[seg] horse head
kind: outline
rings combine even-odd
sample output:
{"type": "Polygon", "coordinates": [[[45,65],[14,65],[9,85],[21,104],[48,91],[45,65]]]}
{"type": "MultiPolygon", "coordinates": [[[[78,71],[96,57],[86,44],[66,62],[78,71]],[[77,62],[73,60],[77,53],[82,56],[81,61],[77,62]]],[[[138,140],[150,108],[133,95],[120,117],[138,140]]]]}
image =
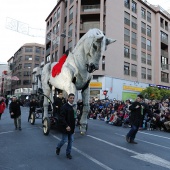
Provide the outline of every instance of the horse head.
{"type": "Polygon", "coordinates": [[[85,39],[84,44],[84,49],[86,57],[87,57],[86,62],[87,71],[90,73],[94,72],[94,71],[99,69],[99,62],[102,55],[105,50],[106,50],[107,46],[108,45],[116,41],[116,40],[108,38],[103,34],[103,32],[98,29],[92,29],[87,32],[87,34],[88,38],[85,39]]]}

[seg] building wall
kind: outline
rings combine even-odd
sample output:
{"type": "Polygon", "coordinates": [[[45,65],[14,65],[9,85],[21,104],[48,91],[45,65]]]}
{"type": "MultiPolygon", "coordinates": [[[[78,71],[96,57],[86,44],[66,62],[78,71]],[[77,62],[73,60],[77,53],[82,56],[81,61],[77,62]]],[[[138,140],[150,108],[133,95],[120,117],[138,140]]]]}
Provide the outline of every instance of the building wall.
{"type": "MultiPolygon", "coordinates": [[[[77,41],[87,32],[88,28],[98,28],[104,32],[107,37],[117,39],[115,43],[108,46],[107,51],[104,53],[105,61],[103,55],[100,61],[100,69],[96,71],[92,74],[98,77],[97,82],[101,77],[105,84],[110,84],[110,81],[104,81],[104,77],[112,77],[114,82],[119,83],[118,79],[133,83],[147,86],[150,84],[169,86],[169,69],[162,69],[162,63],[170,64],[168,62],[170,54],[169,46],[170,42],[170,31],[169,27],[170,21],[170,15],[159,6],[154,6],[142,0],[113,0],[109,1],[105,0],[78,1],[74,0],[70,5],[70,1],[67,1],[67,6],[65,0],[60,0],[46,19],[47,27],[46,35],[53,31],[54,27],[57,23],[61,23],[59,29],[55,36],[60,38],[60,42],[58,46],[52,50],[48,47],[52,45],[52,42],[46,41],[46,51],[48,51],[45,57],[45,63],[53,61],[54,57],[56,62],[62,55],[65,49],[72,47],[71,50],[73,49],[77,41]],[[53,22],[55,13],[60,9],[60,14],[57,20],[53,22]],[[167,37],[162,40],[161,35],[161,30],[167,37]],[[61,38],[61,33],[66,33],[66,38],[61,38]],[[128,56],[125,52],[125,48],[129,48],[128,56]],[[136,49],[136,54],[132,55],[132,49],[136,49]],[[161,58],[166,54],[166,62],[161,58]],[[129,30],[129,34],[127,37],[126,31],[129,30]],[[163,26],[162,28],[161,20],[163,20],[163,26]],[[166,44],[164,40],[169,41],[166,44]],[[132,9],[132,5],[136,4],[132,9]],[[135,17],[137,21],[133,21],[135,17]],[[151,32],[147,31],[151,28],[151,32]],[[72,24],[72,29],[69,28],[72,24]],[[129,65],[127,71],[127,64],[129,65]],[[73,16],[70,20],[70,16],[73,16]],[[136,35],[136,38],[132,37],[136,35]],[[150,41],[151,45],[148,45],[150,41]],[[128,20],[126,17],[129,16],[128,20]],[[68,34],[72,33],[71,36],[68,34]]],[[[119,92],[118,96],[122,97],[122,89],[118,84],[117,88],[119,92]]],[[[107,87],[103,85],[102,90],[107,87]]],[[[113,97],[117,98],[116,96],[112,95],[113,97]]],[[[91,81],[97,81],[95,79],[91,81]]]]}

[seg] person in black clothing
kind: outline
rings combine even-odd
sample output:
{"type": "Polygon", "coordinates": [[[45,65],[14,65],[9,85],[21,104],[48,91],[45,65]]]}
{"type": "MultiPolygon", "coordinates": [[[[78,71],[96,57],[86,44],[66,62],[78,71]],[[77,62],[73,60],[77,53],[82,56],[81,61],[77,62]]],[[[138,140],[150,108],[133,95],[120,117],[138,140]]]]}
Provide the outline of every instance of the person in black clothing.
{"type": "Polygon", "coordinates": [[[34,112],[35,112],[35,110],[38,105],[35,99],[32,99],[31,103],[30,101],[30,107],[29,105],[30,109],[29,112],[28,121],[28,123],[31,116],[31,113],[34,112]]]}
{"type": "Polygon", "coordinates": [[[20,131],[21,129],[21,111],[20,106],[24,106],[23,105],[19,100],[17,100],[16,96],[13,96],[12,101],[10,104],[9,109],[10,113],[12,118],[14,118],[14,123],[16,131],[17,129],[18,127],[20,131]]]}
{"type": "Polygon", "coordinates": [[[138,143],[134,141],[135,138],[138,131],[140,125],[143,119],[143,107],[141,103],[143,99],[143,96],[142,95],[138,95],[136,101],[132,103],[132,104],[129,108],[130,112],[131,110],[129,121],[130,119],[131,128],[127,135],[126,136],[126,141],[129,143],[136,144],[138,143]]]}
{"type": "Polygon", "coordinates": [[[71,94],[68,95],[68,103],[64,104],[61,108],[61,110],[59,116],[59,123],[60,129],[62,133],[62,137],[61,141],[57,144],[56,153],[58,155],[60,154],[60,150],[63,145],[68,141],[66,152],[66,156],[68,159],[72,159],[71,153],[72,145],[74,137],[73,134],[74,134],[75,124],[75,112],[73,108],[74,105],[73,104],[75,96],[75,95],[71,93],[71,94]]]}
{"type": "Polygon", "coordinates": [[[5,101],[6,105],[6,108],[8,108],[9,99],[7,97],[5,101]]]}
{"type": "Polygon", "coordinates": [[[54,107],[53,112],[53,116],[55,117],[60,114],[60,110],[61,108],[66,102],[65,98],[63,97],[63,93],[61,92],[60,91],[57,98],[55,94],[54,98],[53,107],[54,107]]]}

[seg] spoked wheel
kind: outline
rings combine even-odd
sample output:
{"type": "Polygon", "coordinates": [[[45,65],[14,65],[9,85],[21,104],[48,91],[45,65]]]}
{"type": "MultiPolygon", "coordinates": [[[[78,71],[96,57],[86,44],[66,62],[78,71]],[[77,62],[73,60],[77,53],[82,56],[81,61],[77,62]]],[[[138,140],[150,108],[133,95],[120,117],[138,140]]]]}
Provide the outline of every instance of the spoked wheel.
{"type": "Polygon", "coordinates": [[[35,122],[35,114],[36,113],[32,112],[30,118],[30,122],[33,126],[35,122]]]}
{"type": "Polygon", "coordinates": [[[44,135],[48,135],[50,131],[50,120],[47,116],[45,119],[44,117],[43,124],[43,131],[44,135]]]}

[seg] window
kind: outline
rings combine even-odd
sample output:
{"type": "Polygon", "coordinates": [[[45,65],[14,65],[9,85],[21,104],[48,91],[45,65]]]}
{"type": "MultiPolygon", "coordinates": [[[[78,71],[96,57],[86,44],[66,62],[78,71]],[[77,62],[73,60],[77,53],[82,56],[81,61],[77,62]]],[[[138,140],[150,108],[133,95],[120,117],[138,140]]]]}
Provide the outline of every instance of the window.
{"type": "Polygon", "coordinates": [[[148,24],[147,27],[147,36],[151,37],[151,28],[148,24]]]}
{"type": "Polygon", "coordinates": [[[33,52],[32,47],[25,47],[25,52],[32,52],[32,50],[33,52]]]}
{"type": "Polygon", "coordinates": [[[132,33],[132,44],[136,45],[137,43],[137,34],[133,32],[132,33]]]}
{"type": "Polygon", "coordinates": [[[125,28],[124,31],[124,39],[126,42],[130,42],[130,30],[125,28]]]}
{"type": "Polygon", "coordinates": [[[149,40],[147,40],[147,50],[150,51],[151,51],[151,41],[149,40]]]}
{"type": "Polygon", "coordinates": [[[125,24],[130,26],[130,14],[126,12],[124,12],[124,22],[125,24]]]}
{"type": "Polygon", "coordinates": [[[53,34],[56,34],[56,29],[57,31],[56,24],[53,28],[53,34]]]}
{"type": "Polygon", "coordinates": [[[132,64],[131,67],[131,76],[136,77],[137,77],[137,65],[132,64]]]}
{"type": "Polygon", "coordinates": [[[129,9],[130,9],[130,0],[124,0],[124,6],[129,9]]]}
{"type": "Polygon", "coordinates": [[[130,75],[130,64],[126,62],[124,62],[124,75],[130,75]]]}
{"type": "Polygon", "coordinates": [[[152,65],[151,59],[151,55],[149,54],[147,54],[147,63],[148,65],[152,65]]]}
{"type": "Polygon", "coordinates": [[[152,80],[152,73],[151,69],[147,69],[147,78],[148,80],[152,80]]]}
{"type": "Polygon", "coordinates": [[[136,18],[132,16],[132,28],[137,30],[137,18],[136,18]]]}
{"type": "Polygon", "coordinates": [[[105,68],[105,56],[102,56],[102,69],[104,72],[105,68]]]}
{"type": "Polygon", "coordinates": [[[69,13],[69,21],[73,19],[73,8],[74,7],[70,8],[69,13]]]}
{"type": "Polygon", "coordinates": [[[72,37],[73,24],[71,24],[70,23],[69,28],[68,36],[72,37]]]}
{"type": "Polygon", "coordinates": [[[146,10],[143,8],[141,8],[141,17],[144,19],[146,19],[146,10]]]}
{"type": "Polygon", "coordinates": [[[166,43],[164,44],[168,44],[168,35],[162,31],[161,32],[161,42],[166,43]]]}
{"type": "Polygon", "coordinates": [[[46,61],[47,63],[50,62],[50,58],[51,58],[49,54],[46,58],[46,61]]]}
{"type": "Polygon", "coordinates": [[[32,56],[25,56],[25,60],[28,61],[28,60],[31,61],[32,60],[32,56]]]}
{"type": "Polygon", "coordinates": [[[132,2],[132,11],[135,13],[137,13],[137,3],[133,1],[132,2]]]}
{"type": "Polygon", "coordinates": [[[30,76],[31,75],[31,71],[24,71],[24,76],[30,76]]]}
{"type": "Polygon", "coordinates": [[[28,80],[23,80],[23,85],[29,85],[30,83],[30,81],[28,80]]]}
{"type": "Polygon", "coordinates": [[[142,67],[141,76],[142,79],[146,79],[146,68],[142,67]]]}
{"type": "Polygon", "coordinates": [[[24,68],[31,68],[32,67],[32,63],[25,63],[24,66],[24,68]]]}
{"type": "Polygon", "coordinates": [[[168,31],[168,23],[169,22],[165,21],[165,30],[168,31]]]}
{"type": "Polygon", "coordinates": [[[145,52],[141,52],[141,62],[145,64],[146,64],[146,53],[145,52]]]}
{"type": "Polygon", "coordinates": [[[137,60],[137,56],[136,53],[137,55],[137,50],[134,48],[132,48],[131,51],[131,59],[133,60],[137,60]]]}
{"type": "Polygon", "coordinates": [[[53,24],[57,19],[57,12],[55,12],[53,18],[53,24]]]}
{"type": "Polygon", "coordinates": [[[151,23],[151,14],[148,10],[147,13],[147,21],[151,23]]]}
{"type": "Polygon", "coordinates": [[[60,16],[60,7],[57,11],[57,20],[60,16]]]}
{"type": "Polygon", "coordinates": [[[141,42],[142,40],[141,45],[143,49],[146,49],[146,38],[142,37],[141,42]]]}
{"type": "Polygon", "coordinates": [[[163,29],[164,27],[164,19],[162,18],[160,18],[160,25],[163,29]]]}
{"type": "Polygon", "coordinates": [[[128,46],[124,46],[124,57],[129,58],[130,58],[130,51],[128,46]]]}
{"type": "Polygon", "coordinates": [[[35,52],[39,54],[41,53],[41,48],[40,47],[36,47],[36,48],[35,52]]]}
{"type": "Polygon", "coordinates": [[[163,56],[161,56],[161,61],[162,69],[164,70],[168,70],[169,66],[168,68],[168,58],[167,58],[163,56]]]}
{"type": "Polygon", "coordinates": [[[146,24],[143,22],[141,22],[141,32],[144,34],[146,34],[146,24]]]}
{"type": "Polygon", "coordinates": [[[40,57],[39,56],[35,56],[35,61],[40,61],[40,57]]]}
{"type": "Polygon", "coordinates": [[[161,72],[161,81],[167,83],[169,83],[169,74],[164,72],[161,72]]]}

